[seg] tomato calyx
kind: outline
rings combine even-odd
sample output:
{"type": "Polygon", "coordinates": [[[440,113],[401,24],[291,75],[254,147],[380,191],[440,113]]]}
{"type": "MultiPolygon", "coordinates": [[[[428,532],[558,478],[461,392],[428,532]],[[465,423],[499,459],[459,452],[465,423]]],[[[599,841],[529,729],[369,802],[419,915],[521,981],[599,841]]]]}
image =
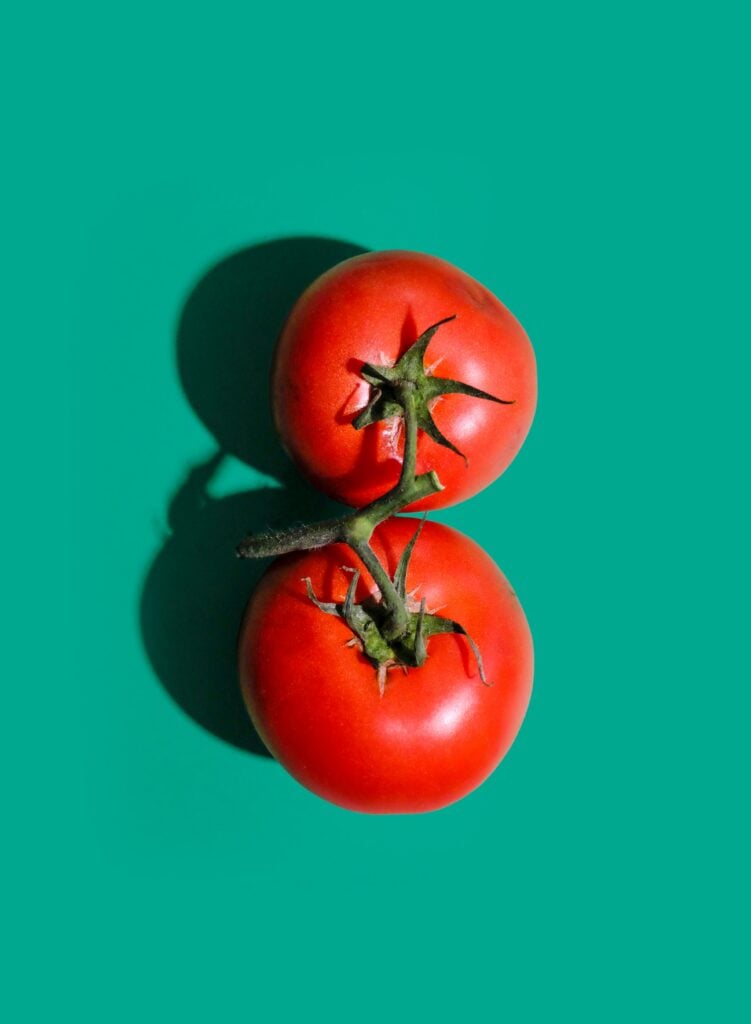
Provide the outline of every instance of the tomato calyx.
{"type": "Polygon", "coordinates": [[[417,426],[436,443],[447,448],[468,462],[466,457],[455,444],[440,431],[432,415],[431,407],[435,399],[448,394],[461,394],[506,405],[514,404],[514,400],[501,399],[461,381],[433,376],[426,371],[424,363],[426,352],[430,341],[441,326],[456,319],[456,314],[441,320],[428,327],[393,366],[365,363],[360,371],[362,378],[371,385],[372,390],[369,402],[353,421],[353,426],[359,430],[377,422],[405,415],[404,405],[400,395],[400,387],[408,383],[413,388],[417,426]]]}
{"type": "MultiPolygon", "coordinates": [[[[359,603],[354,602],[361,571],[344,567],[353,573],[343,602],[326,602],[318,600],[309,577],[303,578],[309,598],[321,612],[338,617],[344,621],[354,635],[349,644],[357,647],[376,669],[379,692],[383,696],[389,669],[400,666],[406,673],[410,667],[420,668],[427,659],[427,641],[435,635],[456,634],[465,636],[475,658],[482,683],[488,685],[481,654],[474,640],[458,622],[427,611],[425,597],[421,601],[418,611],[407,610],[406,630],[388,643],[384,635],[388,622],[388,613],[383,602],[370,597],[359,603]]],[[[407,607],[406,579],[408,564],[424,523],[423,519],[400,558],[392,583],[403,605],[407,607]]]]}

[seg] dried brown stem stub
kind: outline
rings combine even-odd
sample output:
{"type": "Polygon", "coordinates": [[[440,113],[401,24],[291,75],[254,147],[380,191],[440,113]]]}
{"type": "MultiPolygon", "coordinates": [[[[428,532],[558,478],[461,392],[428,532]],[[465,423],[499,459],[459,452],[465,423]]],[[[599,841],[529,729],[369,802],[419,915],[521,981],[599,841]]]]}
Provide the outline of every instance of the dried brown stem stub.
{"type": "Polygon", "coordinates": [[[359,572],[354,573],[343,603],[318,601],[309,579],[306,583],[309,597],[322,612],[338,616],[348,625],[365,657],[375,666],[382,694],[389,667],[421,667],[428,655],[427,644],[432,636],[449,633],[464,635],[474,653],[482,682],[487,684],[480,651],[465,629],[458,622],[429,613],[423,601],[418,612],[409,609],[406,594],[406,572],[422,523],[403,553],[392,579],[369,542],[377,525],[401,510],[443,489],[435,471],[416,475],[417,439],[420,428],[438,443],[466,459],[456,446],[438,430],[430,411],[430,403],[442,394],[459,394],[504,404],[513,404],[456,380],[430,376],[425,372],[424,359],[429,342],[439,328],[456,317],[451,315],[430,326],[392,367],[364,364],[361,374],[373,389],[368,405],[352,423],[356,430],[399,415],[404,421],[404,450],[400,480],[391,490],[364,508],[346,514],[339,519],[243,538],[236,551],[239,558],[260,558],[342,542],[355,552],[372,577],[380,593],[379,599],[369,598],[360,604],[354,602],[359,572]]]}

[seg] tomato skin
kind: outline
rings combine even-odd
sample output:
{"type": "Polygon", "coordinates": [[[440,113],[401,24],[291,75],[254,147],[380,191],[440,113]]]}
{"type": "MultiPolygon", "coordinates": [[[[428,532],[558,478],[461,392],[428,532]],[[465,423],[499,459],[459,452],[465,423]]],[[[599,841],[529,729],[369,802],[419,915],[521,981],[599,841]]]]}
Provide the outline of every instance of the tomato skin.
{"type": "MultiPolygon", "coordinates": [[[[371,813],[412,813],[436,810],[465,796],[487,778],[511,746],[524,717],[532,688],[533,664],[532,640],[523,610],[501,571],[478,545],[450,527],[427,522],[416,545],[408,571],[407,588],[426,598],[428,610],[459,621],[479,645],[490,687],[483,685],[466,638],[457,635],[435,636],[428,642],[428,659],[420,669],[390,669],[384,695],[380,696],[374,668],[356,648],[345,646],[352,635],[344,622],[317,609],[307,597],[302,579],[309,576],[319,600],[342,601],[352,576],[341,567],[357,565],[357,559],[344,544],[281,557],[272,564],[250,600],[240,635],[239,664],[242,694],[257,730],[273,755],[300,783],[323,798],[348,809],[371,813]]],[[[413,518],[388,519],[375,531],[371,545],[392,574],[418,523],[413,518]]],[[[376,589],[365,571],[358,592],[358,601],[376,589]]]]}
{"type": "Polygon", "coordinates": [[[445,490],[411,506],[410,510],[434,509],[455,504],[482,490],[506,469],[521,447],[534,417],[537,395],[536,368],[533,349],[521,325],[493,294],[464,272],[437,257],[405,251],[364,253],[341,263],[322,275],[305,291],[292,310],[278,342],[272,374],[272,402],[276,424],[285,448],[310,482],[329,496],[359,508],[397,484],[401,463],[400,420],[383,421],[357,432],[350,424],[369,399],[370,389],[358,374],[364,362],[393,365],[425,329],[445,317],[456,315],[457,319],[440,327],[430,343],[425,362],[438,376],[457,379],[514,404],[504,405],[458,394],[439,397],[431,409],[438,428],[467,456],[468,462],[421,433],[418,444],[418,473],[435,468],[445,490]]]}

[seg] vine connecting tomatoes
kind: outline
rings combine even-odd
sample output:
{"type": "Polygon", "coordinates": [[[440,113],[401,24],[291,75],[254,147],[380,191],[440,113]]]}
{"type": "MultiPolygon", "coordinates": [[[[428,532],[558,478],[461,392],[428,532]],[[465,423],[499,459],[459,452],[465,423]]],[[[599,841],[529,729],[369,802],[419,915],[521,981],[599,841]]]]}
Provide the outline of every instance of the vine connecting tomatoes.
{"type": "Polygon", "coordinates": [[[354,506],[340,518],[244,538],[237,550],[241,558],[278,555],[251,598],[241,632],[239,654],[241,684],[248,711],[271,752],[301,783],[328,800],[354,810],[386,813],[434,810],[460,798],[481,783],[504,756],[524,717],[532,685],[532,642],[523,611],[499,569],[475,543],[450,528],[394,516],[400,511],[445,506],[477,492],[504,470],[523,443],[537,399],[534,355],[522,327],[486,289],[446,262],[415,253],[395,252],[358,256],[329,271],[304,293],[291,313],[278,344],[272,382],[274,410],[283,441],[306,475],[321,489],[354,506]]]}

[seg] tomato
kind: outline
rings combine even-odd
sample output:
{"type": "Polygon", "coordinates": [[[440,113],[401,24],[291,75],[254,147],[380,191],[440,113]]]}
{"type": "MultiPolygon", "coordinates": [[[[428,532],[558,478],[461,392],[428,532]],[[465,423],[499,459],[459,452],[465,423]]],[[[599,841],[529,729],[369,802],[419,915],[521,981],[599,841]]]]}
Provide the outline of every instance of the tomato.
{"type": "Polygon", "coordinates": [[[435,469],[445,489],[413,505],[412,509],[433,509],[458,503],[483,489],[508,467],[528,434],[536,406],[536,369],[533,349],[521,325],[490,291],[459,269],[436,257],[404,251],[365,253],[340,263],[317,279],[302,295],[289,315],[278,342],[272,375],[272,398],[275,421],[284,445],[304,475],[325,494],[359,508],[397,484],[402,459],[401,418],[393,417],[356,430],[352,424],[372,397],[371,385],[360,375],[364,364],[393,366],[420,334],[439,321],[456,317],[440,326],[425,353],[427,374],[462,381],[510,405],[461,394],[448,394],[432,398],[429,405],[436,427],[468,460],[421,432],[418,441],[417,473],[435,469]]]}
{"type": "MultiPolygon", "coordinates": [[[[243,696],[256,728],[273,755],[300,783],[327,800],[354,811],[377,813],[409,813],[436,810],[459,799],[479,785],[499,763],[516,736],[529,701],[533,670],[532,640],[522,608],[501,571],[478,545],[454,529],[428,522],[417,540],[407,574],[407,590],[416,609],[424,597],[428,611],[459,621],[481,651],[488,686],[483,684],[467,637],[452,634],[433,636],[428,643],[428,658],[420,668],[390,668],[382,696],[374,667],[351,643],[352,633],[344,622],[319,610],[306,594],[306,577],[319,601],[343,601],[357,560],[348,547],[339,544],[281,557],[270,566],[249,602],[239,640],[239,666],[243,696]]],[[[413,518],[389,519],[376,528],[371,545],[391,576],[417,525],[413,518]]],[[[376,591],[364,569],[357,591],[358,602],[376,591]]]]}

